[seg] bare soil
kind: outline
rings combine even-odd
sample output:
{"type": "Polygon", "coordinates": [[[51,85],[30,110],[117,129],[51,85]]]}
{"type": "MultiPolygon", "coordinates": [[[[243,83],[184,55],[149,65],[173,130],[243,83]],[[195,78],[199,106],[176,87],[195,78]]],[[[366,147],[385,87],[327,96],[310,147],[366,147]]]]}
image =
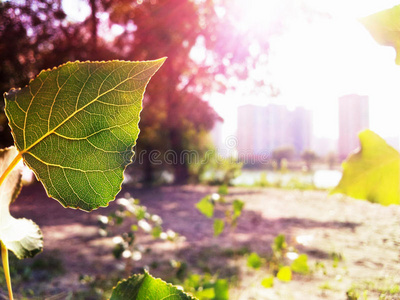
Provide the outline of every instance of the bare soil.
{"type": "MultiPolygon", "coordinates": [[[[155,261],[162,263],[172,258],[187,262],[193,272],[215,272],[222,276],[232,276],[237,279],[231,284],[230,299],[347,299],[346,292],[352,287],[368,289],[368,299],[378,299],[380,294],[386,293],[386,299],[400,299],[400,294],[386,291],[400,282],[400,206],[385,207],[375,204],[338,195],[332,196],[322,191],[293,191],[269,188],[230,188],[226,200],[240,199],[245,202],[245,210],[235,230],[227,230],[219,237],[213,237],[212,220],[206,218],[195,209],[195,203],[206,195],[216,191],[216,187],[198,186],[175,186],[146,189],[124,188],[120,195],[128,192],[148,207],[149,212],[162,216],[164,228],[173,230],[185,237],[185,241],[176,243],[156,242],[143,236],[139,241],[153,250],[145,256],[142,264],[150,264],[155,261]],[[284,234],[289,244],[293,246],[301,253],[307,254],[312,272],[308,275],[295,275],[290,283],[276,281],[273,289],[262,288],[261,279],[268,275],[268,269],[250,270],[246,265],[246,256],[230,257],[224,254],[245,247],[265,257],[271,253],[271,243],[278,234],[284,234]],[[343,258],[336,266],[333,259],[335,255],[343,258]]],[[[30,218],[40,226],[44,235],[44,252],[37,257],[58,253],[63,262],[65,273],[45,282],[47,295],[80,289],[83,285],[78,279],[83,275],[106,276],[119,268],[111,253],[112,241],[99,235],[96,217],[100,214],[106,215],[116,208],[115,203],[90,213],[65,209],[55,201],[48,199],[41,185],[33,185],[24,188],[22,194],[12,206],[12,214],[16,217],[30,218]]],[[[160,267],[150,272],[167,280],[171,275],[165,268],[160,267]]],[[[4,287],[0,287],[0,297],[5,294],[4,287]]],[[[137,264],[134,271],[143,265],[137,264]]]]}

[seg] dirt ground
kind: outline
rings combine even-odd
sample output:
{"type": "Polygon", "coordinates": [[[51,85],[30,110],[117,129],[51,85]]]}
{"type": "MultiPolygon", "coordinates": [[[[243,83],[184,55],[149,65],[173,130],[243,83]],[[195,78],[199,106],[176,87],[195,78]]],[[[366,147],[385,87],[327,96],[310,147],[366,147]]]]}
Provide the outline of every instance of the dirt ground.
{"type": "MultiPolygon", "coordinates": [[[[391,287],[400,284],[400,206],[386,207],[337,195],[329,197],[327,192],[317,191],[293,191],[269,188],[230,188],[226,200],[240,199],[245,202],[245,210],[234,231],[227,230],[219,237],[213,237],[212,220],[207,219],[196,210],[194,205],[204,196],[216,191],[216,187],[196,186],[181,186],[146,189],[124,188],[120,195],[128,192],[148,208],[149,212],[162,216],[164,228],[173,230],[185,237],[185,241],[174,243],[165,243],[142,240],[152,246],[152,251],[144,262],[167,260],[171,258],[187,261],[195,270],[200,269],[198,260],[212,265],[211,271],[224,275],[228,265],[238,279],[235,284],[231,284],[230,299],[286,299],[346,299],[346,292],[352,287],[365,287],[368,291],[368,299],[378,299],[380,294],[391,287]],[[261,286],[261,281],[268,273],[266,269],[250,270],[246,265],[246,257],[231,259],[219,255],[224,251],[247,247],[265,257],[271,250],[271,243],[278,234],[284,234],[289,244],[308,255],[311,275],[295,275],[291,282],[283,283],[276,280],[274,288],[268,289],[261,286]],[[342,258],[336,267],[333,258],[336,254],[342,258]],[[317,269],[316,264],[325,266],[317,269]]],[[[65,268],[65,274],[48,281],[48,294],[81,288],[80,275],[108,274],[118,267],[111,253],[112,245],[109,239],[101,237],[98,232],[97,214],[106,215],[116,207],[115,203],[91,213],[62,208],[56,201],[48,199],[41,185],[33,185],[24,188],[22,194],[12,206],[12,214],[16,217],[25,217],[34,220],[42,229],[44,236],[44,252],[38,256],[59,252],[65,268]]],[[[400,293],[391,292],[384,299],[400,299],[400,293]]],[[[150,270],[157,276],[166,277],[160,270],[150,270]]]]}

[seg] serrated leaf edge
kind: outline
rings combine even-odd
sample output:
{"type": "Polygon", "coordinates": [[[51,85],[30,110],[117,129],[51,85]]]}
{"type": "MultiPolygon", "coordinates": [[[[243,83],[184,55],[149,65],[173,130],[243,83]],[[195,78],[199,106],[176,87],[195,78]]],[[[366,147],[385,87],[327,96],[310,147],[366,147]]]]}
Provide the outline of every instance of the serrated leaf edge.
{"type": "Polygon", "coordinates": [[[15,87],[11,88],[8,92],[3,92],[3,98],[11,92],[17,92],[24,88],[28,87],[31,82],[36,79],[43,73],[55,70],[66,65],[71,64],[77,63],[81,64],[86,63],[99,63],[104,64],[102,63],[121,62],[131,63],[150,62],[165,61],[168,57],[167,58],[166,56],[161,58],[152,60],[137,61],[123,60],[113,59],[115,60],[110,60],[104,61],[106,60],[98,61],[92,61],[88,60],[84,61],[77,60],[73,61],[69,61],[59,65],[52,68],[42,69],[35,77],[30,79],[28,84],[23,87],[13,88],[15,87]]]}
{"type": "MultiPolygon", "coordinates": [[[[151,277],[154,280],[162,283],[170,287],[172,287],[176,289],[181,293],[188,297],[191,300],[200,300],[182,290],[179,289],[175,286],[170,283],[165,282],[165,281],[160,278],[156,278],[151,275],[147,270],[144,270],[144,275],[147,276],[151,277]]],[[[133,277],[143,275],[139,273],[140,274],[135,274],[131,276],[128,278],[121,280],[113,287],[112,292],[115,290],[118,285],[129,280],[129,279],[133,277]]],[[[156,300],[158,299],[154,299],[152,300],[156,300]]],[[[109,298],[108,300],[110,300],[109,298]]]]}
{"type": "Polygon", "coordinates": [[[41,237],[40,239],[41,243],[41,247],[37,249],[34,250],[36,251],[25,251],[25,255],[24,256],[20,256],[15,253],[12,249],[7,249],[14,253],[18,259],[32,258],[43,251],[44,246],[43,243],[43,234],[38,224],[32,220],[30,219],[24,218],[20,218],[15,220],[26,220],[30,222],[36,227],[37,231],[41,237]]]}
{"type": "MultiPolygon", "coordinates": [[[[53,71],[59,68],[69,64],[80,63],[78,64],[91,63],[97,63],[104,64],[102,63],[121,62],[131,63],[152,62],[159,62],[161,63],[158,68],[160,68],[167,58],[168,57],[163,57],[155,60],[139,61],[113,60],[105,61],[91,61],[89,60],[81,62],[82,61],[77,60],[73,62],[67,62],[56,67],[46,69],[41,71],[35,78],[31,79],[28,85],[26,85],[22,88],[12,88],[7,92],[3,94],[4,99],[10,92],[17,92],[24,88],[28,87],[31,82],[37,78],[43,73],[53,71]]],[[[133,153],[129,163],[124,167],[123,172],[121,184],[119,186],[119,190],[115,196],[109,201],[106,204],[97,206],[90,209],[83,209],[79,206],[73,207],[74,206],[65,205],[59,200],[50,195],[46,188],[44,184],[42,184],[45,190],[48,197],[53,199],[57,201],[65,208],[81,210],[86,212],[90,212],[97,209],[101,207],[104,208],[109,206],[110,202],[114,201],[119,192],[121,191],[124,178],[125,178],[124,174],[128,166],[132,163],[135,152],[133,149],[136,144],[136,140],[135,143],[132,147],[131,150],[133,153]]],[[[23,159],[24,163],[32,170],[37,180],[41,182],[40,176],[36,172],[26,161],[23,157],[20,150],[19,153],[23,159]]],[[[144,95],[146,91],[148,84],[152,77],[152,75],[147,81],[144,88],[141,99],[143,100],[144,95]]],[[[141,103],[141,107],[139,113],[138,124],[140,123],[141,118],[140,114],[143,108],[142,100],[141,103]]],[[[9,121],[8,124],[9,127],[14,141],[15,141],[14,133],[11,127],[9,121]]],[[[138,136],[140,133],[140,129],[139,125],[138,126],[138,136]]],[[[156,74],[154,72],[153,76],[156,74]]]]}

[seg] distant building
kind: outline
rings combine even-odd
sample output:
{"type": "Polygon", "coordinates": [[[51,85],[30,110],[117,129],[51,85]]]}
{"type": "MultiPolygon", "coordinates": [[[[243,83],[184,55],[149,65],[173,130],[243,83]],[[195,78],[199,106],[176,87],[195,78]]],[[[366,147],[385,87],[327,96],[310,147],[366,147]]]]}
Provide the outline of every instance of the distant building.
{"type": "Polygon", "coordinates": [[[256,112],[257,111],[256,106],[252,105],[245,105],[238,108],[238,115],[237,138],[237,149],[239,158],[242,159],[254,154],[255,150],[255,145],[258,132],[255,129],[259,127],[257,123],[256,112]]]}
{"type": "Polygon", "coordinates": [[[309,149],[311,145],[312,129],[312,117],[311,112],[303,108],[297,108],[293,111],[289,111],[284,105],[271,104],[267,106],[246,105],[238,107],[238,157],[243,160],[250,158],[257,160],[257,158],[268,156],[277,148],[285,146],[293,146],[297,155],[300,155],[305,149],[309,149]]]}
{"type": "Polygon", "coordinates": [[[226,150],[222,138],[223,120],[216,120],[214,126],[211,131],[211,137],[214,145],[219,154],[221,154],[225,152],[226,150]]]}
{"type": "Polygon", "coordinates": [[[315,150],[316,154],[321,157],[324,157],[332,153],[332,154],[337,152],[337,145],[338,143],[336,139],[329,138],[325,137],[314,137],[313,140],[313,145],[312,149],[315,150]]]}
{"type": "Polygon", "coordinates": [[[312,115],[311,111],[306,109],[302,107],[297,107],[292,113],[292,122],[291,127],[293,140],[293,144],[296,154],[299,155],[305,150],[309,150],[311,145],[312,137],[312,115]]]}
{"type": "Polygon", "coordinates": [[[339,128],[338,151],[339,159],[343,160],[353,151],[359,147],[358,133],[364,129],[369,128],[369,101],[368,96],[364,96],[353,94],[351,95],[346,95],[339,98],[339,128]]]}

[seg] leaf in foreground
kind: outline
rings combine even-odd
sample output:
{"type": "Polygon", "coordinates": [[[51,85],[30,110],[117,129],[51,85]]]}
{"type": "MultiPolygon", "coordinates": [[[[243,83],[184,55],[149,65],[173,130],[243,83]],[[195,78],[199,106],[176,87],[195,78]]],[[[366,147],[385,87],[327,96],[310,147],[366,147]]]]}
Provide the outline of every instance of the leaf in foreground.
{"type": "Polygon", "coordinates": [[[384,205],[396,204],[400,204],[400,153],[390,146],[377,134],[369,130],[365,130],[359,134],[362,149],[348,157],[346,161],[342,164],[343,170],[343,175],[341,180],[331,193],[341,193],[359,199],[364,199],[384,205]]]}
{"type": "Polygon", "coordinates": [[[176,288],[174,285],[168,284],[160,279],[156,279],[147,272],[143,274],[138,274],[133,276],[126,280],[120,282],[114,289],[110,300],[145,300],[149,299],[156,300],[166,299],[171,300],[193,300],[197,299],[176,288]]]}
{"type": "MultiPolygon", "coordinates": [[[[21,188],[21,179],[22,163],[20,163],[10,173],[0,187],[0,239],[6,247],[6,248],[10,250],[20,259],[33,256],[41,251],[43,247],[43,236],[38,226],[33,221],[26,219],[16,219],[11,216],[9,209],[11,202],[16,198],[21,188]]],[[[18,154],[17,148],[13,147],[0,150],[0,174],[3,174],[6,169],[13,160],[18,154]]]]}
{"type": "Polygon", "coordinates": [[[392,46],[396,51],[396,64],[400,65],[400,4],[390,9],[384,10],[361,19],[361,23],[365,26],[376,41],[380,44],[386,46],[392,46]]]}
{"type": "Polygon", "coordinates": [[[121,61],[99,62],[70,62],[51,70],[42,71],[29,85],[19,90],[13,89],[5,95],[5,111],[8,118],[16,146],[25,162],[34,172],[37,178],[42,181],[49,196],[55,198],[64,206],[78,208],[88,211],[108,204],[120,190],[123,179],[123,172],[132,159],[134,146],[139,132],[138,124],[145,88],[151,77],[163,63],[165,58],[153,61],[137,62],[121,61]]]}

